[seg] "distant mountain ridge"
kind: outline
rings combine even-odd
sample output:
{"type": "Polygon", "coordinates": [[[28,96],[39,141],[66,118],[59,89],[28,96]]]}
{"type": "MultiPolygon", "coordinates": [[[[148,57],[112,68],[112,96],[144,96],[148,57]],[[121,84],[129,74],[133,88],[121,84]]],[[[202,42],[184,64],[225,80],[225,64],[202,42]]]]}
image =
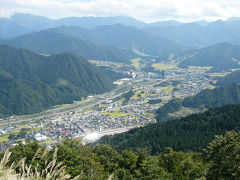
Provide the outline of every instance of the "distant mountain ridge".
{"type": "Polygon", "coordinates": [[[103,73],[83,59],[68,53],[66,53],[48,56],[40,55],[25,49],[18,49],[10,47],[6,45],[0,45],[0,91],[1,95],[0,100],[0,114],[26,114],[41,111],[48,107],[60,104],[71,103],[75,100],[78,100],[82,97],[92,94],[102,93],[110,90],[113,86],[112,81],[103,73]]]}
{"type": "Polygon", "coordinates": [[[130,17],[119,16],[111,17],[71,17],[54,20],[43,16],[38,16],[30,14],[26,14],[16,13],[9,18],[0,18],[0,38],[10,38],[18,36],[27,33],[43,30],[60,26],[76,26],[90,29],[94,28],[98,26],[107,25],[112,25],[120,23],[124,25],[139,27],[143,27],[147,24],[143,22],[130,17]],[[10,27],[15,27],[15,32],[6,32],[13,29],[10,27]],[[1,33],[1,32],[5,32],[6,33],[1,33]]]}
{"type": "Polygon", "coordinates": [[[101,26],[120,24],[127,26],[132,26],[143,30],[149,33],[162,38],[167,39],[173,42],[181,45],[189,49],[194,48],[200,48],[210,46],[224,42],[233,43],[240,46],[240,37],[239,33],[240,23],[240,18],[232,18],[228,20],[224,21],[220,20],[211,22],[203,21],[199,21],[187,23],[180,22],[171,20],[167,21],[162,21],[151,23],[147,23],[135,19],[130,17],[124,17],[119,16],[111,17],[71,17],[54,20],[46,17],[27,14],[16,13],[9,18],[1,18],[0,23],[0,38],[12,38],[23,34],[57,27],[62,26],[76,26],[84,28],[91,29],[101,26]],[[16,24],[14,25],[9,26],[9,24],[16,24]],[[14,30],[10,27],[15,27],[14,30]]]}
{"type": "Polygon", "coordinates": [[[89,42],[67,33],[58,31],[59,27],[55,29],[51,29],[29,34],[24,35],[8,40],[4,40],[0,41],[0,43],[5,44],[19,48],[25,48],[29,49],[38,53],[49,54],[53,54],[66,52],[70,52],[78,55],[83,57],[87,59],[94,59],[110,61],[124,62],[128,61],[132,58],[137,57],[137,55],[129,50],[118,49],[114,47],[101,45],[96,45],[90,42],[89,42]]]}
{"type": "Polygon", "coordinates": [[[43,30],[39,32],[24,35],[8,40],[4,40],[0,41],[0,43],[4,43],[15,47],[22,48],[27,48],[36,52],[48,54],[67,52],[71,52],[79,55],[85,58],[90,59],[94,59],[111,61],[126,62],[130,63],[130,59],[135,58],[140,56],[134,52],[133,49],[137,49],[147,54],[154,56],[162,56],[170,54],[179,52],[183,50],[181,46],[165,39],[156,37],[148,34],[134,27],[117,24],[118,25],[105,26],[101,26],[90,30],[73,26],[69,27],[63,26],[46,30],[43,30]]]}
{"type": "Polygon", "coordinates": [[[240,26],[240,19],[236,17],[234,21],[229,20],[225,21],[220,20],[212,22],[200,21],[189,23],[183,23],[177,26],[176,25],[166,26],[160,27],[162,26],[147,26],[144,30],[149,33],[153,34],[157,36],[165,38],[181,45],[187,48],[202,48],[225,42],[240,45],[240,36],[239,32],[240,26]]]}
{"type": "Polygon", "coordinates": [[[29,30],[23,26],[22,26],[16,22],[3,18],[0,18],[0,38],[10,38],[18,36],[29,32],[29,30]]]}

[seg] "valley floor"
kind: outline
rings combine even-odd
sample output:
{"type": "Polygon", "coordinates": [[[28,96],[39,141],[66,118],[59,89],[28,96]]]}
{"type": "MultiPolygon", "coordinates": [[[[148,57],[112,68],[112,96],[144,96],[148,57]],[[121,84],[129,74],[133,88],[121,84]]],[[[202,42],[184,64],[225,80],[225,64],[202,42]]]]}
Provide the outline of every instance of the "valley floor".
{"type": "MultiPolygon", "coordinates": [[[[1,127],[0,130],[1,135],[0,138],[2,148],[15,143],[20,140],[25,138],[34,139],[44,144],[49,145],[67,137],[81,137],[85,143],[96,140],[104,135],[119,133],[126,131],[132,128],[156,122],[155,117],[155,113],[156,109],[163,105],[173,98],[182,98],[188,96],[194,95],[206,88],[214,88],[210,83],[214,80],[204,72],[186,72],[184,73],[170,73],[160,78],[153,78],[143,74],[140,77],[124,79],[121,82],[113,91],[103,94],[90,96],[82,100],[69,105],[61,105],[40,113],[25,116],[11,117],[0,122],[1,127]]],[[[179,112],[178,116],[181,116],[181,112],[179,112]]]]}

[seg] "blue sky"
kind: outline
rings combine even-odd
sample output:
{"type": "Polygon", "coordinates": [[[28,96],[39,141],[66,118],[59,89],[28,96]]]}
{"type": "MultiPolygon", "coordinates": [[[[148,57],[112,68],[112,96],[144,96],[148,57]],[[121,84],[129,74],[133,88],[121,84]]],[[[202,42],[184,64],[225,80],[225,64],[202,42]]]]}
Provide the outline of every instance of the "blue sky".
{"type": "Polygon", "coordinates": [[[46,16],[54,19],[58,18],[74,16],[130,16],[144,21],[151,22],[165,20],[191,21],[202,20],[206,20],[210,21],[220,19],[225,19],[233,17],[240,17],[240,0],[0,0],[0,17],[8,17],[14,13],[30,13],[30,14],[46,16]]]}

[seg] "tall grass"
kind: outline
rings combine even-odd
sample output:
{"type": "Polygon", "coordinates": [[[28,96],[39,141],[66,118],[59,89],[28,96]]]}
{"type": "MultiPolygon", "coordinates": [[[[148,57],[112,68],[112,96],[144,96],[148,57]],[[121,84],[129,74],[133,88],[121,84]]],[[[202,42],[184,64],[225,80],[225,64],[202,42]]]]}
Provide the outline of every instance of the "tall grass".
{"type": "Polygon", "coordinates": [[[8,150],[6,150],[2,159],[0,163],[0,179],[3,180],[68,180],[66,179],[80,180],[80,176],[75,177],[73,178],[68,174],[67,174],[65,170],[65,166],[61,163],[57,163],[57,150],[56,148],[53,154],[52,159],[52,160],[48,162],[47,160],[44,161],[44,158],[47,154],[47,150],[46,148],[42,149],[39,149],[35,154],[31,162],[32,162],[37,158],[41,158],[41,160],[45,162],[44,163],[44,168],[39,168],[39,164],[33,167],[32,163],[29,165],[26,164],[26,158],[22,158],[19,162],[13,162],[10,166],[9,163],[9,159],[12,153],[8,150]],[[41,169],[43,170],[38,170],[41,169]]]}

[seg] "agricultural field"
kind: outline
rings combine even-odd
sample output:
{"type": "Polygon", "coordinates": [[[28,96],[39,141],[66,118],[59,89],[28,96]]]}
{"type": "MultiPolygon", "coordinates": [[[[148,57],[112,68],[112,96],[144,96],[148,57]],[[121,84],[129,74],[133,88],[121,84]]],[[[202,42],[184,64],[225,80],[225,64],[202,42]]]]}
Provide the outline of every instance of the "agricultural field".
{"type": "Polygon", "coordinates": [[[10,140],[7,138],[10,136],[8,135],[1,135],[0,138],[0,143],[2,143],[10,140]]]}
{"type": "Polygon", "coordinates": [[[152,67],[156,70],[162,71],[165,70],[172,70],[177,69],[177,66],[175,64],[171,64],[159,63],[155,63],[157,64],[152,64],[152,67]]]}
{"type": "Polygon", "coordinates": [[[230,72],[226,72],[222,73],[208,73],[209,76],[214,77],[224,77],[228,75],[229,73],[230,72]]]}
{"type": "Polygon", "coordinates": [[[179,111],[168,115],[171,116],[169,117],[176,118],[182,117],[192,114],[201,112],[199,111],[201,110],[191,108],[183,107],[179,110],[179,111]]]}
{"type": "Polygon", "coordinates": [[[140,70],[141,70],[141,69],[146,67],[146,64],[144,64],[142,59],[140,58],[136,58],[131,60],[132,64],[131,64],[135,69],[140,70]]]}
{"type": "Polygon", "coordinates": [[[121,111],[121,109],[116,109],[110,112],[101,112],[101,114],[109,116],[111,118],[117,118],[129,116],[131,114],[126,113],[121,111]]]}
{"type": "Polygon", "coordinates": [[[188,71],[191,72],[205,72],[209,71],[214,67],[208,66],[188,66],[188,71]]]}
{"type": "Polygon", "coordinates": [[[170,95],[172,92],[174,88],[173,86],[165,86],[160,89],[167,95],[170,95]]]}
{"type": "Polygon", "coordinates": [[[146,91],[141,90],[137,90],[131,98],[131,100],[137,100],[137,99],[146,97],[147,93],[146,91]]]}

